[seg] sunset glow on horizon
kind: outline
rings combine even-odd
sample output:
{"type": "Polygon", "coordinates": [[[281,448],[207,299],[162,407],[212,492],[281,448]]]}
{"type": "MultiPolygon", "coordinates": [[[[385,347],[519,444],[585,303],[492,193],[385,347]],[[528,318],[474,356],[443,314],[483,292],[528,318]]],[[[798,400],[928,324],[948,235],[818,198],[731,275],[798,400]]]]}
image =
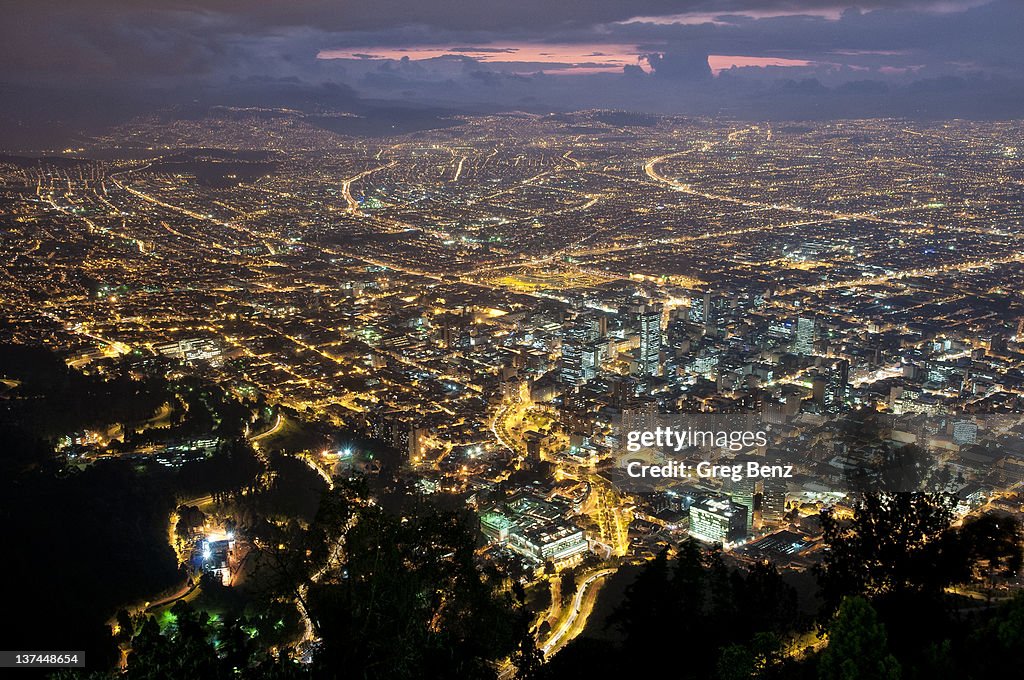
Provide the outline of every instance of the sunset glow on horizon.
{"type": "MultiPolygon", "coordinates": [[[[543,71],[553,74],[576,75],[620,72],[627,65],[638,66],[646,72],[652,71],[645,56],[659,50],[641,50],[639,46],[619,44],[568,44],[505,43],[464,46],[414,45],[403,47],[362,47],[320,50],[318,59],[341,59],[367,61],[402,60],[420,61],[448,57],[468,57],[510,72],[522,74],[543,71]]],[[[775,57],[711,54],[707,59],[713,75],[734,67],[805,67],[814,64],[809,60],[775,57]]]]}

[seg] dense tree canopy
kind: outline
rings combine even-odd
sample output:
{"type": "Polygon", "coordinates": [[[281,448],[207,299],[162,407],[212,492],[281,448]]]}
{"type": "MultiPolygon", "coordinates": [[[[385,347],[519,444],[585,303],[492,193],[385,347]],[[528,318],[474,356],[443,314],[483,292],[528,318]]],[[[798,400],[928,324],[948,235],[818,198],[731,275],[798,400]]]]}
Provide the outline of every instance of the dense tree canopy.
{"type": "Polygon", "coordinates": [[[391,516],[374,506],[362,506],[345,537],[344,558],[330,578],[310,590],[311,609],[324,638],[313,665],[320,677],[411,678],[483,678],[495,675],[490,662],[511,655],[516,649],[530,616],[509,592],[499,593],[474,564],[475,533],[458,514],[427,511],[401,518],[391,516]]]}
{"type": "Polygon", "coordinates": [[[622,601],[609,618],[609,625],[619,634],[621,645],[596,644],[585,638],[571,643],[540,672],[543,678],[584,677],[607,677],[613,673],[660,674],[669,655],[684,648],[690,653],[671,659],[674,677],[684,678],[747,677],[757,669],[779,669],[781,637],[794,626],[796,618],[796,594],[771,565],[758,563],[744,570],[727,567],[719,550],[707,550],[692,540],[685,540],[673,553],[666,549],[640,569],[622,601]]]}
{"type": "Polygon", "coordinates": [[[821,518],[827,549],[819,573],[822,588],[828,602],[835,606],[843,596],[859,594],[897,598],[916,597],[937,599],[945,587],[969,581],[976,569],[984,569],[991,578],[1015,574],[1021,567],[1021,536],[1017,523],[1010,517],[998,518],[990,516],[969,520],[961,527],[951,527],[953,498],[944,494],[916,492],[912,493],[865,493],[855,508],[852,520],[839,520],[826,511],[821,518]]]}

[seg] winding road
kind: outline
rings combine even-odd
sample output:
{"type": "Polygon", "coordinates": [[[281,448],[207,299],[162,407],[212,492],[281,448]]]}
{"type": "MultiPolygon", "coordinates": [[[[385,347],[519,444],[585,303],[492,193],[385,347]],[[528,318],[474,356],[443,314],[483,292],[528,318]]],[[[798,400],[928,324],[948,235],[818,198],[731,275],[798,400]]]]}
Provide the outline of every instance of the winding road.
{"type": "Polygon", "coordinates": [[[615,572],[617,569],[607,568],[592,574],[580,584],[573,600],[571,613],[562,624],[551,636],[541,649],[545,657],[550,657],[574,636],[568,635],[574,628],[578,628],[576,634],[580,633],[593,605],[593,600],[589,600],[586,614],[583,614],[584,606],[584,598],[591,586],[599,580],[615,572]],[[581,613],[583,616],[580,622],[581,613]]]}

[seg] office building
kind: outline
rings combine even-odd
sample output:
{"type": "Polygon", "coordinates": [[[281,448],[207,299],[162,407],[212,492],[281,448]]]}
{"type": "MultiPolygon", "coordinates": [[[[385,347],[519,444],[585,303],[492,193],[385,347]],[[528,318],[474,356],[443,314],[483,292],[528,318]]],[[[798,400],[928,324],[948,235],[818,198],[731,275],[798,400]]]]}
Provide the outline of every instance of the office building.
{"type": "Polygon", "coordinates": [[[734,502],[727,498],[707,498],[694,503],[690,508],[690,536],[701,541],[713,543],[733,543],[747,537],[747,517],[750,510],[745,506],[734,502]]]}
{"type": "Polygon", "coordinates": [[[662,308],[658,306],[643,306],[639,313],[640,341],[638,371],[639,376],[656,376],[661,374],[661,365],[660,356],[662,343],[661,324],[662,308]]]}

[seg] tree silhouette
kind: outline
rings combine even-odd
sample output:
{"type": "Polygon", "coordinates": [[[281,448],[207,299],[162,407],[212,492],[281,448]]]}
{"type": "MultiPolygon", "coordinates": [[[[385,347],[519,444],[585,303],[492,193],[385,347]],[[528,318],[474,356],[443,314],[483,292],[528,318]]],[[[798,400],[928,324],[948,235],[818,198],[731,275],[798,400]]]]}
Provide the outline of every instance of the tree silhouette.
{"type": "Polygon", "coordinates": [[[756,634],[748,644],[733,643],[721,649],[715,673],[720,680],[746,680],[772,676],[774,671],[780,668],[782,661],[782,646],[780,638],[773,633],[764,632],[756,634]]]}
{"type": "Polygon", "coordinates": [[[771,565],[755,564],[748,570],[731,569],[724,563],[720,549],[706,550],[690,539],[678,545],[674,559],[670,563],[667,549],[642,568],[635,581],[627,588],[624,600],[608,620],[623,636],[621,666],[656,673],[661,665],[648,652],[652,649],[671,649],[684,639],[688,647],[702,651],[689,657],[677,672],[682,678],[709,678],[718,673],[737,678],[755,670],[761,674],[780,663],[778,638],[789,631],[795,618],[796,595],[771,565]]]}
{"type": "Polygon", "coordinates": [[[560,574],[560,592],[561,600],[563,604],[570,602],[577,591],[577,587],[575,570],[571,567],[563,570],[560,574]]]}
{"type": "Polygon", "coordinates": [[[127,672],[123,675],[112,673],[108,678],[124,677],[130,680],[157,680],[188,678],[216,680],[234,678],[258,680],[296,680],[309,677],[308,670],[283,654],[272,656],[263,651],[246,630],[248,622],[232,617],[219,626],[214,625],[209,616],[180,600],[170,610],[166,627],[163,631],[154,616],[147,617],[132,641],[132,649],[129,655],[127,672]]]}
{"type": "Polygon", "coordinates": [[[843,596],[853,594],[878,594],[916,590],[936,593],[956,578],[956,568],[945,549],[949,548],[949,542],[938,540],[950,528],[952,499],[948,494],[919,493],[867,493],[855,507],[853,519],[848,522],[837,519],[831,512],[821,513],[824,539],[828,549],[817,573],[826,601],[835,606],[843,596]]]}
{"type": "Polygon", "coordinates": [[[962,528],[951,527],[953,497],[946,493],[919,493],[866,494],[856,507],[852,521],[841,521],[828,512],[822,514],[823,535],[828,549],[818,571],[819,580],[825,600],[834,607],[844,595],[864,594],[906,601],[908,596],[937,600],[948,585],[970,581],[973,569],[984,571],[991,586],[997,576],[1014,576],[1022,566],[1020,531],[1016,521],[1008,517],[985,516],[966,522],[962,528]]]}
{"type": "Polygon", "coordinates": [[[959,532],[964,550],[971,564],[983,573],[989,587],[989,599],[998,578],[1011,578],[1017,575],[1022,567],[1021,532],[1018,522],[1012,516],[999,516],[991,514],[966,522],[959,532]]]}
{"type": "Polygon", "coordinates": [[[532,653],[523,642],[531,616],[511,593],[496,593],[496,584],[487,580],[474,563],[475,535],[459,514],[420,509],[415,515],[400,518],[389,515],[375,505],[359,505],[346,534],[344,557],[322,582],[309,588],[310,610],[324,639],[314,659],[314,670],[318,677],[410,678],[415,677],[458,678],[493,677],[492,661],[517,654],[525,666],[532,666],[532,653]]]}
{"type": "Polygon", "coordinates": [[[824,680],[899,680],[901,667],[889,651],[885,627],[879,620],[877,614],[868,601],[862,597],[854,596],[845,598],[829,628],[829,644],[821,656],[819,664],[819,679],[824,680]]]}

